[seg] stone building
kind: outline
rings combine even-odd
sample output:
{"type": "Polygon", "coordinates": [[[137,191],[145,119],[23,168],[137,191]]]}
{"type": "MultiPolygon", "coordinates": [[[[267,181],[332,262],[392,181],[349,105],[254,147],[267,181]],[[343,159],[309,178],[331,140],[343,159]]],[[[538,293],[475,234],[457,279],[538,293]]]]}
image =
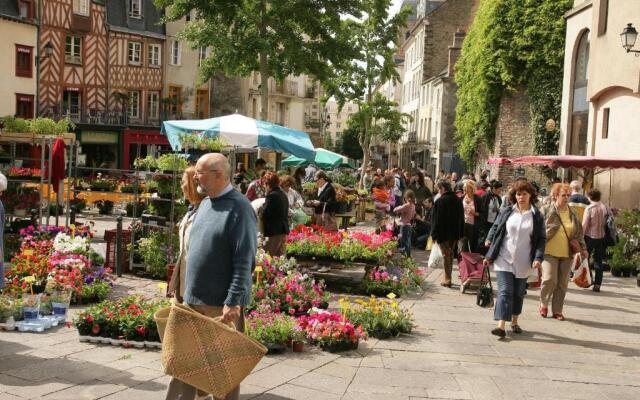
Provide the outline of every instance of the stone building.
{"type": "MultiPolygon", "coordinates": [[[[626,52],[621,45],[621,32],[630,23],[640,30],[640,5],[637,0],[574,0],[574,7],[564,15],[567,22],[563,87],[560,150],[561,154],[640,159],[640,125],[637,120],[640,113],[640,58],[626,52]]],[[[619,169],[597,174],[593,177],[595,187],[603,191],[603,200],[609,202],[612,207],[640,207],[640,171],[619,169]]],[[[577,176],[576,171],[565,171],[565,178],[577,176]]],[[[640,51],[640,38],[631,50],[640,51]]]]}
{"type": "Polygon", "coordinates": [[[0,1],[0,37],[7,39],[0,42],[0,50],[4,55],[0,60],[0,72],[3,76],[2,93],[0,97],[0,116],[13,115],[25,118],[33,118],[36,113],[37,103],[37,64],[46,60],[44,52],[39,54],[37,44],[37,36],[38,16],[36,12],[34,3],[17,0],[0,1]]]}
{"type": "Polygon", "coordinates": [[[399,165],[405,168],[421,167],[432,173],[440,169],[460,170],[462,164],[453,147],[454,123],[456,100],[455,93],[457,89],[453,81],[454,69],[460,50],[464,33],[473,20],[477,6],[477,0],[452,0],[436,1],[420,0],[417,7],[417,20],[403,44],[404,64],[402,87],[401,111],[413,116],[406,126],[407,130],[399,145],[399,165]]]}
{"type": "Polygon", "coordinates": [[[331,143],[334,147],[338,147],[342,140],[341,137],[342,133],[347,127],[348,122],[352,115],[357,112],[359,108],[358,105],[350,102],[346,103],[340,110],[337,102],[330,100],[326,102],[324,109],[325,122],[326,127],[323,133],[325,139],[325,143],[331,143]]]}

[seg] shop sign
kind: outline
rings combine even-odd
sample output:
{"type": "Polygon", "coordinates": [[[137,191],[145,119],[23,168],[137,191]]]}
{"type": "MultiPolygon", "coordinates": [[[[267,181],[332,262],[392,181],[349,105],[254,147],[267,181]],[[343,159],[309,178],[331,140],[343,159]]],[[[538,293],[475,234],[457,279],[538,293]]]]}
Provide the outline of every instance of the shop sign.
{"type": "Polygon", "coordinates": [[[119,136],[117,132],[111,132],[89,131],[83,131],[81,135],[81,142],[84,144],[94,143],[105,144],[118,144],[118,136],[119,136]]]}

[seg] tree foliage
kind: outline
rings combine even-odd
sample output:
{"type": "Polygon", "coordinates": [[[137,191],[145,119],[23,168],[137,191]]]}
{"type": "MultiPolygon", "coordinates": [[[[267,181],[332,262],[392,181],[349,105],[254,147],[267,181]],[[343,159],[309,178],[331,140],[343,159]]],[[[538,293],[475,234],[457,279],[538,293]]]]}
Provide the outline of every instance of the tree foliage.
{"type": "Polygon", "coordinates": [[[342,63],[345,58],[350,59],[354,53],[345,29],[346,23],[340,15],[359,16],[359,0],[353,0],[155,0],[156,6],[165,10],[165,21],[176,21],[193,11],[195,16],[178,35],[179,39],[186,40],[193,48],[206,47],[212,51],[200,67],[200,77],[203,82],[221,72],[230,77],[247,75],[254,71],[261,72],[262,119],[266,119],[266,108],[268,77],[275,77],[279,82],[289,75],[309,74],[321,80],[325,79],[331,72],[331,65],[342,63]]]}
{"type": "Polygon", "coordinates": [[[343,131],[342,136],[340,143],[341,145],[339,149],[337,149],[339,153],[352,159],[358,160],[363,157],[363,152],[359,142],[359,133],[358,128],[354,126],[348,125],[346,129],[343,131]]]}
{"type": "Polygon", "coordinates": [[[458,101],[456,112],[457,139],[461,156],[469,163],[473,163],[477,156],[477,150],[483,146],[492,147],[501,97],[507,91],[524,88],[530,100],[531,132],[534,137],[534,151],[540,154],[557,154],[559,132],[546,132],[545,123],[549,118],[559,121],[562,89],[565,31],[564,13],[572,7],[573,0],[484,0],[480,4],[477,14],[464,42],[461,56],[456,65],[456,77],[458,101]]]}
{"type": "Polygon", "coordinates": [[[358,140],[363,152],[363,165],[367,164],[370,157],[370,144],[372,138],[378,136],[384,140],[399,139],[403,131],[402,122],[406,117],[395,109],[396,104],[378,94],[374,96],[374,88],[388,81],[399,79],[394,58],[401,30],[406,24],[406,20],[411,11],[411,7],[404,7],[396,14],[390,17],[389,12],[392,0],[360,0],[363,17],[357,20],[347,20],[346,25],[349,31],[349,39],[351,46],[357,50],[357,54],[352,60],[334,65],[333,75],[324,83],[327,97],[333,96],[341,108],[348,100],[359,105],[359,111],[352,116],[353,125],[358,128],[358,140]]]}

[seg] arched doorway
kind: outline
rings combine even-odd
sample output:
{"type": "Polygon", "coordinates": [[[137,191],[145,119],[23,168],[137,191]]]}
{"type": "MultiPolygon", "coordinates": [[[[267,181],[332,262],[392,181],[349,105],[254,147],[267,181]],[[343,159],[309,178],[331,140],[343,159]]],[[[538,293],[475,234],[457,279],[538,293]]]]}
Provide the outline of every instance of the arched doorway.
{"type": "Polygon", "coordinates": [[[571,110],[571,125],[568,153],[574,155],[587,155],[588,115],[589,117],[589,102],[587,96],[590,37],[590,31],[588,30],[581,34],[575,55],[573,69],[573,86],[571,110]]]}

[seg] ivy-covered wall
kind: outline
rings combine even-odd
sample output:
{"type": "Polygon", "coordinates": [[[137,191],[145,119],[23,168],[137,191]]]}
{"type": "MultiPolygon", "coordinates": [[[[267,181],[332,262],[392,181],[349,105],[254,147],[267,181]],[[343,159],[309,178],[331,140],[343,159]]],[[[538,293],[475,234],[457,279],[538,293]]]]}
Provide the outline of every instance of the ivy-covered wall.
{"type": "Polygon", "coordinates": [[[534,151],[539,154],[557,154],[559,133],[558,123],[554,132],[548,132],[544,124],[549,118],[559,122],[561,107],[565,30],[564,13],[572,7],[574,0],[481,0],[477,15],[464,41],[461,56],[456,65],[456,82],[458,86],[458,103],[456,109],[456,136],[459,154],[471,165],[477,158],[479,149],[493,147],[497,119],[499,112],[500,101],[504,93],[518,87],[524,87],[530,101],[531,123],[530,129],[534,139],[534,151]]]}

